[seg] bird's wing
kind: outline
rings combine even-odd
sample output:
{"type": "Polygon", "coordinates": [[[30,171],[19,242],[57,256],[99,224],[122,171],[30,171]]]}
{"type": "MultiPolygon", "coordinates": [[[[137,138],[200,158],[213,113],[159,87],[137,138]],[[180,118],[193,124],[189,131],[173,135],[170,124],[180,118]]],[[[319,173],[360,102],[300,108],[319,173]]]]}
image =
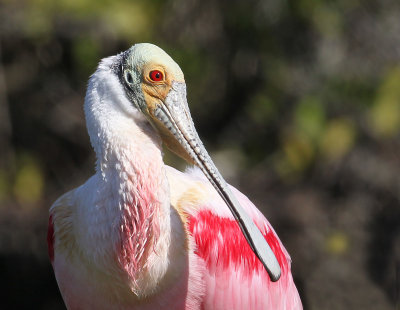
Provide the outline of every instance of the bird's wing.
{"type": "Polygon", "coordinates": [[[69,249],[76,243],[72,239],[73,235],[71,234],[72,226],[71,214],[72,214],[74,206],[73,199],[73,194],[75,190],[66,193],[56,200],[50,209],[48,228],[47,239],[48,246],[48,250],[49,258],[53,264],[55,247],[69,249]]]}
{"type": "Polygon", "coordinates": [[[203,260],[206,266],[204,278],[206,290],[204,301],[204,309],[233,309],[302,309],[300,299],[291,274],[291,261],[289,256],[275,232],[267,220],[248,198],[232,187],[233,192],[242,206],[246,210],[260,230],[273,251],[281,267],[281,278],[276,282],[271,282],[268,274],[261,263],[251,249],[226,205],[213,188],[203,177],[200,172],[196,170],[183,174],[169,168],[167,173],[171,186],[171,196],[173,204],[186,218],[187,228],[193,238],[196,247],[195,252],[199,259],[203,260]]]}

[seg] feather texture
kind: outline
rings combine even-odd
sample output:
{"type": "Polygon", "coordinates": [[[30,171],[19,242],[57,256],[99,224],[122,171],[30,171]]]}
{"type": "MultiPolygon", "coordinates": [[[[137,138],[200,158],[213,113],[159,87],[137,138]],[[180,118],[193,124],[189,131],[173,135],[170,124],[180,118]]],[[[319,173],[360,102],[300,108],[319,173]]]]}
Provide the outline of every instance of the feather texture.
{"type": "MultiPolygon", "coordinates": [[[[136,94],[141,91],[139,86],[135,85],[136,101],[129,100],[117,72],[126,54],[121,54],[103,60],[89,82],[85,103],[85,114],[91,142],[97,156],[96,173],[81,186],[61,196],[50,209],[48,240],[49,254],[60,290],[67,308],[72,310],[131,309],[184,309],[188,310],[235,309],[272,309],[276,310],[301,309],[301,303],[290,271],[290,258],[268,221],[247,198],[235,189],[231,188],[238,201],[257,226],[277,258],[282,270],[281,279],[275,283],[271,282],[267,272],[251,250],[226,204],[198,169],[190,169],[184,173],[167,166],[163,162],[161,140],[158,133],[139,109],[145,102],[135,102],[146,97],[136,94]]],[[[155,63],[159,68],[170,69],[170,79],[176,76],[182,81],[184,76],[175,62],[160,49],[145,43],[142,51],[148,54],[138,56],[138,64],[151,65],[155,63]],[[157,61],[163,61],[162,67],[157,61]]],[[[137,71],[134,79],[139,80],[141,73],[137,71]]]]}

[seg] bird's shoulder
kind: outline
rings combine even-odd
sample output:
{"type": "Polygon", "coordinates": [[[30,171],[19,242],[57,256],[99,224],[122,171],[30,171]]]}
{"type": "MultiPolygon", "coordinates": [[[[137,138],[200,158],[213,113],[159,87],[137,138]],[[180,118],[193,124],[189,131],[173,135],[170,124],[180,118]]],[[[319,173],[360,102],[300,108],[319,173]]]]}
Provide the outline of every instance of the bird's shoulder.
{"type": "MultiPolygon", "coordinates": [[[[213,215],[234,221],[234,217],[226,204],[215,189],[206,178],[199,168],[195,167],[191,167],[184,172],[181,172],[171,167],[167,166],[166,172],[169,181],[171,205],[180,212],[187,213],[192,216],[196,216],[197,214],[207,212],[213,215]]],[[[268,222],[263,215],[247,197],[235,188],[229,185],[230,189],[240,203],[243,208],[259,227],[268,222]]]]}
{"type": "Polygon", "coordinates": [[[61,196],[54,202],[49,211],[48,228],[47,236],[48,250],[49,257],[52,263],[54,259],[54,254],[56,243],[58,247],[60,242],[67,243],[66,236],[70,236],[69,232],[71,229],[71,222],[70,220],[74,204],[73,202],[75,189],[66,193],[61,196]]]}
{"type": "MultiPolygon", "coordinates": [[[[226,258],[226,261],[221,263],[230,263],[234,262],[243,264],[252,269],[264,270],[264,268],[254,254],[243,235],[237,222],[234,218],[228,207],[215,190],[196,167],[183,173],[172,168],[168,168],[167,173],[171,189],[171,202],[174,208],[177,209],[187,224],[188,229],[194,238],[197,248],[197,254],[203,258],[209,264],[219,263],[217,256],[226,258]]],[[[253,220],[273,250],[280,264],[283,269],[290,269],[290,257],[274,230],[268,221],[264,216],[248,198],[234,187],[230,186],[230,188],[242,206],[253,220]]]]}
{"type": "Polygon", "coordinates": [[[195,213],[207,201],[218,199],[220,199],[213,187],[200,175],[202,171],[192,168],[188,169],[184,173],[166,165],[166,172],[170,189],[170,198],[172,207],[176,209],[180,213],[189,213],[187,214],[195,213]]]}
{"type": "Polygon", "coordinates": [[[53,259],[54,253],[60,250],[64,251],[68,254],[72,253],[76,247],[76,233],[74,228],[74,224],[79,216],[78,211],[88,209],[87,213],[90,212],[90,208],[78,208],[81,206],[89,206],[92,204],[94,188],[96,187],[96,178],[93,176],[82,185],[67,192],[59,197],[51,206],[49,212],[49,218],[47,240],[50,259],[53,259]]]}

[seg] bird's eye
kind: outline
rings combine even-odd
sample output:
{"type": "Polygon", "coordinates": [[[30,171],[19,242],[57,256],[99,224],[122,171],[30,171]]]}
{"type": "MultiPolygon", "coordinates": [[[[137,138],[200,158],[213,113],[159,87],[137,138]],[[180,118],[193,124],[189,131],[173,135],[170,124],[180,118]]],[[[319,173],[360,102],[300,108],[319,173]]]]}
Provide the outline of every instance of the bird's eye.
{"type": "Polygon", "coordinates": [[[154,70],[149,73],[149,77],[152,81],[157,82],[162,81],[163,79],[163,73],[161,71],[157,70],[154,70]]]}
{"type": "Polygon", "coordinates": [[[133,82],[133,78],[131,73],[130,72],[126,72],[125,77],[126,81],[130,84],[134,83],[133,82]]]}

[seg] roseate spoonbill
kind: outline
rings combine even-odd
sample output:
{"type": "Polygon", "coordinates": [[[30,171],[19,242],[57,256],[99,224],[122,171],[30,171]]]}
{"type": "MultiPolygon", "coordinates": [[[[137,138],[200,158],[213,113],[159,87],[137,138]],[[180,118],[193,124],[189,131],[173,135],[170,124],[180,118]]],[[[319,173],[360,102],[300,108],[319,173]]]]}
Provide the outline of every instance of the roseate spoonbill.
{"type": "Polygon", "coordinates": [[[84,107],[89,136],[97,157],[96,173],[84,184],[60,197],[50,209],[48,237],[49,252],[58,285],[68,309],[280,309],[302,309],[301,303],[291,273],[289,256],[270,224],[253,204],[240,192],[227,185],[212,162],[196,132],[188,109],[184,76],[179,66],[160,48],[151,44],[136,44],[125,52],[102,60],[89,82],[84,107]],[[203,171],[193,168],[183,173],[165,165],[162,158],[162,142],[179,155],[203,171]]]}

